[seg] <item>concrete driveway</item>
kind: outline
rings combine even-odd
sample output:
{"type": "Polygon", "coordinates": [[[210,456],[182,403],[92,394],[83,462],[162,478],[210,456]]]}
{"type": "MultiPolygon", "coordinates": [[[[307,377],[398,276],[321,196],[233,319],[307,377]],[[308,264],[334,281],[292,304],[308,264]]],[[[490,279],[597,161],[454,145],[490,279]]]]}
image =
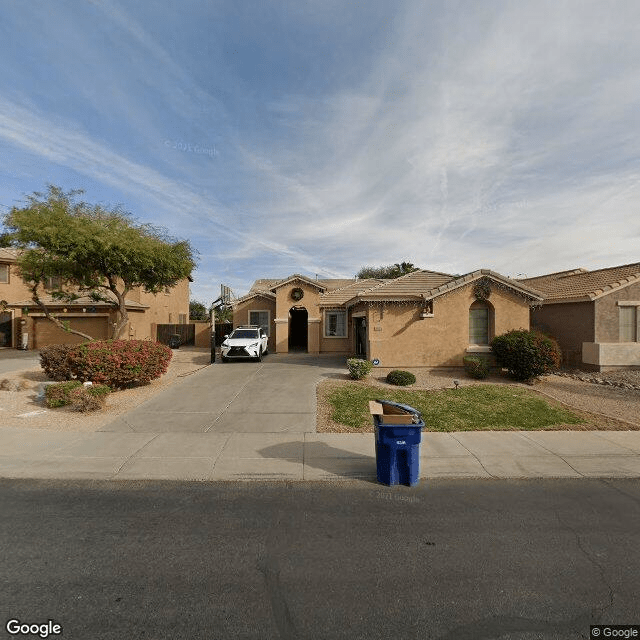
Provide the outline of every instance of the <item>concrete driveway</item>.
{"type": "Polygon", "coordinates": [[[181,380],[143,404],[101,428],[100,431],[150,433],[307,433],[316,431],[316,384],[321,378],[346,373],[344,358],[316,357],[305,354],[270,354],[260,363],[249,361],[217,362],[181,380]]]}

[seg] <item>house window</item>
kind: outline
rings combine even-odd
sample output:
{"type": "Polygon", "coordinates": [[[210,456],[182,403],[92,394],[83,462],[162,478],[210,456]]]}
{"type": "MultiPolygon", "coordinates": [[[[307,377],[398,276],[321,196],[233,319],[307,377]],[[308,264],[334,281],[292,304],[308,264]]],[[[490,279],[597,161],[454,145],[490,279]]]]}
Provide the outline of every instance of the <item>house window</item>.
{"type": "Polygon", "coordinates": [[[178,322],[180,324],[186,324],[187,322],[187,315],[185,314],[179,314],[178,319],[179,317],[178,322]]]}
{"type": "Polygon", "coordinates": [[[249,313],[249,325],[259,326],[264,332],[268,337],[270,334],[269,328],[270,324],[270,315],[268,310],[250,310],[249,313]]]}
{"type": "Polygon", "coordinates": [[[638,307],[634,306],[619,306],[619,342],[634,342],[638,341],[638,307]]]}
{"type": "Polygon", "coordinates": [[[490,308],[486,303],[474,302],[469,309],[469,344],[474,345],[488,345],[490,336],[490,308]]]}
{"type": "Polygon", "coordinates": [[[335,311],[327,311],[325,314],[325,337],[346,337],[346,311],[342,310],[337,310],[335,311]]]}
{"type": "Polygon", "coordinates": [[[47,277],[45,281],[45,289],[50,290],[58,290],[62,288],[62,277],[53,276],[51,277],[47,277]]]}
{"type": "Polygon", "coordinates": [[[9,265],[7,264],[0,264],[0,283],[9,283],[9,265]]]}

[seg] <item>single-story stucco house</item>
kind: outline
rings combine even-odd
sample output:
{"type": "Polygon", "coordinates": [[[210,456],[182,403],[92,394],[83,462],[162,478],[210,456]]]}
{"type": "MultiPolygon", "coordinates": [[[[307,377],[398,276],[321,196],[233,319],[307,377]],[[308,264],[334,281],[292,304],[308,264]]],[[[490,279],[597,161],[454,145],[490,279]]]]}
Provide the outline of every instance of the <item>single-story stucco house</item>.
{"type": "Polygon", "coordinates": [[[337,354],[367,358],[384,367],[457,367],[463,365],[463,358],[470,354],[490,354],[489,343],[493,337],[512,329],[529,328],[531,304],[540,304],[542,297],[534,288],[489,270],[482,269],[460,276],[425,270],[419,270],[393,280],[313,279],[297,274],[279,280],[267,279],[256,280],[248,294],[233,302],[233,325],[259,325],[269,334],[269,351],[281,353],[299,349],[314,354],[337,354]]]}
{"type": "Polygon", "coordinates": [[[532,309],[531,326],[556,338],[561,346],[564,364],[594,370],[604,370],[621,367],[631,367],[640,368],[640,262],[590,271],[581,268],[524,279],[518,281],[539,291],[543,296],[543,305],[532,309]]]}

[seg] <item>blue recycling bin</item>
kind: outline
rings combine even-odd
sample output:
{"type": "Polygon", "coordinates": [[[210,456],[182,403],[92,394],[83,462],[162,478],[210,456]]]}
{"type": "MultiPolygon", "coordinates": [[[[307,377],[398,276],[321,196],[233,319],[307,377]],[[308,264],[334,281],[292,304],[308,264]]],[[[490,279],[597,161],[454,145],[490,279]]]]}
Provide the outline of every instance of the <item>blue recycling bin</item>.
{"type": "Polygon", "coordinates": [[[420,452],[421,434],[424,422],[419,411],[412,407],[384,400],[377,400],[383,407],[383,414],[373,414],[375,430],[375,442],[377,473],[377,479],[381,483],[389,486],[399,484],[413,486],[418,485],[420,470],[420,452]],[[408,422],[407,424],[397,424],[398,420],[408,422]]]}

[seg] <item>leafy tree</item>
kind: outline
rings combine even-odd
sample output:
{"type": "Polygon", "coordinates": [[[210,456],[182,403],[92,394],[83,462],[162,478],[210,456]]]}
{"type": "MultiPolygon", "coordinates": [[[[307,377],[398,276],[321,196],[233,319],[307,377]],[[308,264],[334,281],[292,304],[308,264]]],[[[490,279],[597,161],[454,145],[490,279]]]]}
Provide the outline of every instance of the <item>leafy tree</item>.
{"type": "Polygon", "coordinates": [[[187,241],[180,241],[168,236],[164,230],[148,224],[138,224],[125,212],[118,208],[106,208],[76,200],[81,191],[65,192],[57,186],[50,185],[46,194],[36,193],[27,197],[27,206],[20,208],[14,207],[4,217],[3,223],[11,238],[13,245],[23,250],[17,261],[20,274],[31,290],[33,300],[43,311],[48,319],[64,330],[92,340],[91,336],[69,328],[53,314],[40,298],[41,287],[49,277],[59,277],[62,283],[59,290],[51,292],[54,298],[68,302],[87,295],[96,301],[104,301],[112,305],[116,312],[116,321],[112,337],[118,339],[129,321],[124,299],[132,289],[139,287],[150,293],[158,293],[189,276],[195,266],[194,251],[187,241]]]}
{"type": "Polygon", "coordinates": [[[360,269],[356,276],[358,278],[364,279],[368,278],[381,279],[394,279],[409,273],[420,270],[408,261],[391,265],[377,266],[366,266],[360,269]]]}
{"type": "Polygon", "coordinates": [[[191,300],[189,304],[189,316],[190,320],[206,321],[210,319],[210,315],[205,305],[199,301],[191,300]]]}
{"type": "Polygon", "coordinates": [[[223,323],[231,323],[233,320],[233,307],[224,305],[226,306],[214,307],[215,318],[216,322],[223,323]]]}

